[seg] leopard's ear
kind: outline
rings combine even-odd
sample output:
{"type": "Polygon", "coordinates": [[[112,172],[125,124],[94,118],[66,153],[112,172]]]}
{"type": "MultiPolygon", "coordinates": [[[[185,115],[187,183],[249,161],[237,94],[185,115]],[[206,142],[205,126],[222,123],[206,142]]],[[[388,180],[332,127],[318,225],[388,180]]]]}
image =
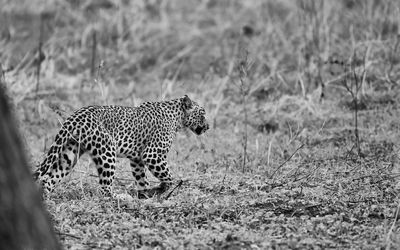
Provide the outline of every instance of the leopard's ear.
{"type": "Polygon", "coordinates": [[[193,104],[191,99],[186,95],[182,98],[182,105],[185,110],[188,110],[192,108],[193,104]]]}

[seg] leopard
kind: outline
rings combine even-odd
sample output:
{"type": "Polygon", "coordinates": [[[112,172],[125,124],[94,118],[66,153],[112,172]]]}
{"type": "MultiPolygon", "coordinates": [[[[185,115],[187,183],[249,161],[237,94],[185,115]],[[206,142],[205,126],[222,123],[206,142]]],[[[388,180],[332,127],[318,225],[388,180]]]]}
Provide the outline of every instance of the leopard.
{"type": "Polygon", "coordinates": [[[81,108],[76,111],[64,121],[44,159],[37,167],[33,174],[34,178],[42,188],[45,194],[51,193],[57,185],[69,174],[83,154],[87,153],[95,164],[98,174],[101,194],[108,196],[112,195],[116,166],[116,158],[128,158],[136,190],[145,190],[149,188],[149,183],[146,177],[146,168],[160,183],[164,189],[170,187],[173,180],[167,161],[167,156],[178,131],[188,130],[197,135],[205,133],[210,127],[206,117],[205,109],[186,95],[182,97],[165,101],[145,102],[138,106],[119,106],[115,105],[101,106],[92,105],[81,108]]]}

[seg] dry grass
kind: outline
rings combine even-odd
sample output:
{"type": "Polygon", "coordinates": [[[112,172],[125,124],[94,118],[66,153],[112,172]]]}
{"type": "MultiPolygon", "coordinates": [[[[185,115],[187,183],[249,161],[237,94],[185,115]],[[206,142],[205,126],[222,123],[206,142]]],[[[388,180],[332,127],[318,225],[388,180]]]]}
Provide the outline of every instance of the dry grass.
{"type": "Polygon", "coordinates": [[[127,162],[119,160],[115,190],[119,199],[107,199],[99,195],[93,164],[87,156],[81,158],[72,175],[45,201],[65,247],[74,249],[99,248],[201,248],[253,249],[274,247],[291,248],[399,248],[398,199],[400,171],[397,158],[399,135],[398,85],[400,73],[398,49],[399,41],[399,9],[397,1],[307,1],[233,0],[175,1],[58,1],[6,1],[2,6],[0,21],[0,59],[7,72],[5,77],[9,94],[13,99],[32,165],[41,160],[63,118],[79,107],[90,104],[138,105],[144,100],[162,100],[186,94],[205,106],[213,129],[201,137],[183,133],[177,137],[169,156],[172,173],[184,182],[167,200],[160,198],[138,200],[128,194],[132,179],[127,162]],[[345,69],[349,62],[353,63],[353,71],[363,82],[355,96],[351,96],[344,85],[352,80],[345,69]],[[240,66],[246,56],[252,63],[246,70],[246,95],[240,90],[240,66]],[[357,149],[354,127],[354,100],[358,100],[357,111],[360,154],[357,149]],[[45,59],[39,63],[37,49],[41,40],[45,59]],[[35,74],[40,67],[40,78],[35,74]]]}

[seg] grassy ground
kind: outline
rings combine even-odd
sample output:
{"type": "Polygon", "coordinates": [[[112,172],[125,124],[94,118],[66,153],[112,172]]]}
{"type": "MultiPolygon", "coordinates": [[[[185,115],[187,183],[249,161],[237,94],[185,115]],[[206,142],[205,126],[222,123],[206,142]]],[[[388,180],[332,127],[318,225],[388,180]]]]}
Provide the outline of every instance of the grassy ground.
{"type": "Polygon", "coordinates": [[[208,0],[162,1],[3,1],[0,18],[0,59],[6,71],[7,88],[13,100],[32,165],[37,164],[51,144],[64,116],[85,105],[92,104],[138,105],[145,100],[171,99],[186,94],[206,107],[212,129],[201,138],[189,133],[178,134],[169,156],[170,168],[176,178],[184,183],[169,196],[140,200],[130,195],[132,179],[127,162],[119,159],[115,186],[116,200],[99,196],[95,169],[89,157],[82,157],[71,175],[45,201],[64,248],[76,249],[155,248],[208,249],[331,248],[400,248],[398,217],[400,168],[398,162],[399,118],[400,36],[399,6],[396,1],[361,1],[353,0],[331,1],[208,0]],[[38,43],[45,57],[38,61],[38,43]],[[357,113],[358,139],[355,132],[355,117],[357,113]]]}

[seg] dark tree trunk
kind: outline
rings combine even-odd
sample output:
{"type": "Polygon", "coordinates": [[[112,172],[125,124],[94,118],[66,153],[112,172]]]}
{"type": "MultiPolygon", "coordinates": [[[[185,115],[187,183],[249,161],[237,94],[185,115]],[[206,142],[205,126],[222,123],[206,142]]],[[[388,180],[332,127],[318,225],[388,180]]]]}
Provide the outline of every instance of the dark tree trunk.
{"type": "Polygon", "coordinates": [[[22,144],[16,126],[4,89],[4,77],[0,64],[0,169],[0,249],[61,249],[47,214],[43,207],[38,189],[32,178],[25,156],[22,144]]]}

